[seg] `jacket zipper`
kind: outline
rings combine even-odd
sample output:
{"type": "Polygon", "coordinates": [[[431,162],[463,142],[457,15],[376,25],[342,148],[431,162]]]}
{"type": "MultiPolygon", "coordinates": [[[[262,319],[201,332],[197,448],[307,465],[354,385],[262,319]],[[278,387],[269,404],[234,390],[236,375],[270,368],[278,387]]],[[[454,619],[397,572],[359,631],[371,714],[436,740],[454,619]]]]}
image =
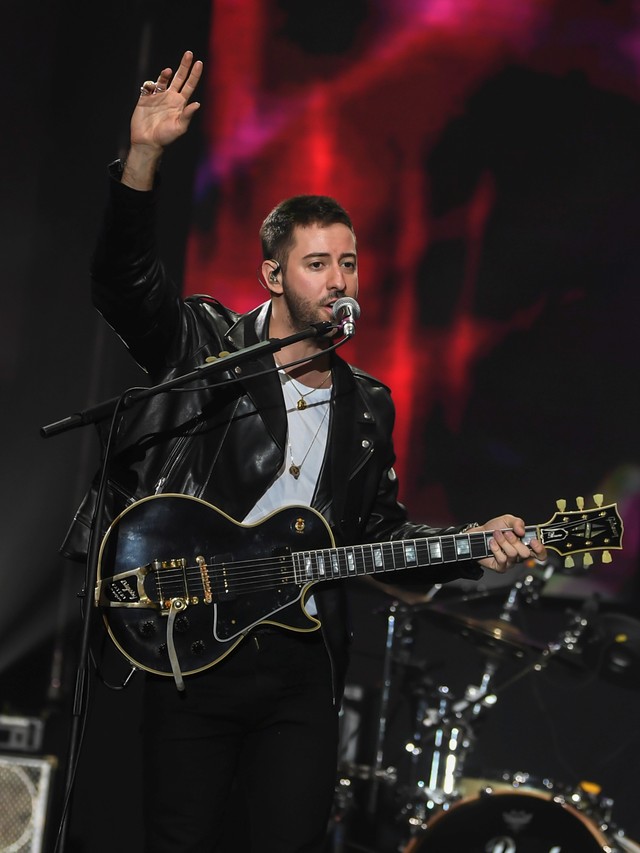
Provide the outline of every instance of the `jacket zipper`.
{"type": "Polygon", "coordinates": [[[184,456],[187,447],[193,437],[202,427],[202,420],[188,433],[179,438],[172,452],[167,459],[164,464],[155,485],[154,492],[157,494],[162,492],[166,481],[168,480],[175,466],[184,456]]]}

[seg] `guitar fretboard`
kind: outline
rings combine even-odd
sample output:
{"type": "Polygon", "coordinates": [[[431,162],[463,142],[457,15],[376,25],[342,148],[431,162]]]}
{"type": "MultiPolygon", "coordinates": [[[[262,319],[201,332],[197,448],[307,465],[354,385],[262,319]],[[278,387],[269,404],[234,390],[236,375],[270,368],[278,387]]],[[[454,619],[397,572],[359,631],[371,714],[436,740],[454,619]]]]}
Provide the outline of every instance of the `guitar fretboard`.
{"type": "MultiPolygon", "coordinates": [[[[416,539],[404,539],[383,543],[341,547],[297,552],[292,555],[295,579],[298,584],[331,579],[338,579],[450,563],[462,560],[478,560],[492,555],[488,544],[492,533],[471,531],[467,533],[450,534],[416,539]]],[[[524,538],[525,542],[533,538],[533,529],[527,529],[527,534],[524,538]]]]}

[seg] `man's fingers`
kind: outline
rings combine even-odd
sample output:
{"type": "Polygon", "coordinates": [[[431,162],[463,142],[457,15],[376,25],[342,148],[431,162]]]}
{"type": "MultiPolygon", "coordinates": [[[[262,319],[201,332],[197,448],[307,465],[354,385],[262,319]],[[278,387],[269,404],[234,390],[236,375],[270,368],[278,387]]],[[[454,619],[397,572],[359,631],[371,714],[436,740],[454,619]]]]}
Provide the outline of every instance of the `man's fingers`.
{"type": "Polygon", "coordinates": [[[164,91],[168,88],[171,78],[172,74],[172,70],[169,68],[165,68],[159,75],[155,84],[155,93],[160,93],[164,91]]]}
{"type": "Polygon", "coordinates": [[[198,60],[194,64],[192,51],[185,51],[182,57],[180,64],[173,81],[173,87],[188,95],[193,91],[200,77],[202,69],[202,62],[198,60]]]}
{"type": "Polygon", "coordinates": [[[176,79],[185,80],[193,63],[193,51],[187,50],[183,53],[176,75],[176,79]]]}
{"type": "Polygon", "coordinates": [[[167,67],[161,71],[156,81],[146,80],[140,88],[140,96],[161,94],[169,88],[173,91],[180,92],[188,102],[199,81],[203,70],[203,63],[199,60],[193,63],[193,55],[192,51],[186,51],[183,55],[178,69],[174,77],[171,68],[167,67]]]}

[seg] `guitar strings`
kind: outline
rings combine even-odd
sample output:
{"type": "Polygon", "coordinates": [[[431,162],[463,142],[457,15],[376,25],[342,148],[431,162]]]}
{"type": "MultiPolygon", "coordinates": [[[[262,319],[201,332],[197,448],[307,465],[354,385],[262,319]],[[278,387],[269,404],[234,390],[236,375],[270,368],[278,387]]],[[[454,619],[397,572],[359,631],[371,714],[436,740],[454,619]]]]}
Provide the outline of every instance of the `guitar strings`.
{"type": "MultiPolygon", "coordinates": [[[[287,583],[304,585],[305,583],[338,577],[356,576],[359,572],[355,568],[351,571],[347,557],[350,549],[373,549],[375,544],[322,549],[312,549],[309,553],[320,556],[324,553],[325,571],[318,567],[317,563],[303,570],[306,576],[298,581],[296,574],[296,562],[305,564],[305,550],[281,557],[255,558],[219,563],[161,568],[150,572],[165,597],[170,597],[171,587],[176,587],[191,595],[194,591],[191,587],[203,588],[202,571],[207,570],[209,583],[215,588],[216,582],[215,574],[223,571],[225,575],[221,582],[229,581],[230,595],[240,592],[245,588],[257,591],[270,589],[287,583]],[[339,572],[332,571],[337,560],[339,572]],[[335,554],[336,560],[331,559],[330,554],[335,554]]],[[[367,570],[365,574],[447,563],[469,558],[466,554],[463,558],[457,552],[450,560],[443,557],[426,562],[376,568],[372,552],[361,556],[367,570]]],[[[477,540],[484,539],[486,552],[475,559],[492,556],[487,544],[490,533],[483,531],[478,533],[460,534],[449,534],[428,538],[433,541],[461,537],[477,540]]],[[[416,543],[420,540],[406,539],[380,545],[400,545],[416,549],[416,543]]]]}
{"type": "MultiPolygon", "coordinates": [[[[228,580],[232,594],[255,590],[270,589],[287,583],[303,586],[311,582],[327,580],[337,575],[339,578],[421,566],[440,565],[464,559],[481,559],[492,556],[488,545],[491,533],[486,531],[468,532],[386,542],[336,547],[331,545],[323,549],[302,550],[277,557],[256,558],[191,566],[167,566],[149,570],[150,563],[128,570],[120,568],[119,575],[133,574],[144,569],[151,573],[164,600],[168,597],[173,588],[187,596],[191,595],[190,582],[205,592],[205,585],[212,587],[212,593],[219,594],[218,586],[228,580]],[[395,564],[393,547],[403,543],[404,547],[411,545],[417,553],[416,543],[449,540],[457,541],[461,537],[467,539],[470,545],[484,538],[484,554],[472,553],[472,547],[463,555],[457,551],[449,559],[440,547],[440,559],[432,559],[428,552],[429,561],[407,565],[406,559],[400,567],[395,565],[378,568],[366,550],[376,547],[391,549],[391,555],[395,564]],[[358,550],[363,552],[366,572],[358,572],[358,566],[352,568],[348,558],[350,548],[352,557],[358,550]],[[314,563],[311,555],[323,555],[323,559],[314,563]],[[295,572],[302,567],[304,577],[299,580],[295,572]],[[204,580],[202,573],[205,568],[209,574],[204,580]],[[225,577],[216,577],[221,571],[225,572],[225,577]],[[325,561],[329,571],[323,571],[325,561]],[[335,572],[336,559],[339,567],[335,572]]],[[[604,549],[590,541],[589,548],[575,548],[574,554],[604,549]]],[[[608,541],[606,551],[620,549],[619,538],[608,541]]],[[[539,535],[539,524],[525,527],[526,535],[539,535]]],[[[115,577],[107,575],[99,583],[107,585],[115,577]]],[[[561,555],[567,553],[546,542],[547,546],[561,555]]],[[[580,522],[574,522],[581,531],[585,519],[581,517],[580,522]]],[[[611,507],[600,507],[599,512],[603,513],[611,507]]],[[[603,527],[610,537],[614,531],[603,527]]]]}

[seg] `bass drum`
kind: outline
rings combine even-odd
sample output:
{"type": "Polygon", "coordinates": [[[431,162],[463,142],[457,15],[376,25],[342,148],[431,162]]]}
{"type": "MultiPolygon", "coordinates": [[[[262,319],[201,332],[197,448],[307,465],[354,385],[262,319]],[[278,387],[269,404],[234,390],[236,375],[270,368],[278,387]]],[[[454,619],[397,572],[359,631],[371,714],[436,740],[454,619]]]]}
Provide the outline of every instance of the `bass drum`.
{"type": "Polygon", "coordinates": [[[424,832],[413,838],[403,853],[499,853],[595,853],[599,851],[613,851],[606,839],[592,822],[569,805],[557,800],[549,792],[484,790],[476,796],[460,800],[446,810],[438,812],[428,823],[424,832]]]}

